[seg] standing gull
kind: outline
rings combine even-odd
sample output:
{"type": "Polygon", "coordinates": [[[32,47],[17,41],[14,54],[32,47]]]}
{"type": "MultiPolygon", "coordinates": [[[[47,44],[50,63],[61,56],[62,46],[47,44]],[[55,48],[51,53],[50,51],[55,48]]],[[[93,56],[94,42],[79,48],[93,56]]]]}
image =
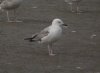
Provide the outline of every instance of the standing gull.
{"type": "Polygon", "coordinates": [[[22,0],[3,0],[0,5],[0,10],[5,11],[6,11],[8,22],[18,22],[20,21],[17,21],[16,16],[16,10],[20,5],[22,2],[22,0]],[[9,11],[12,10],[14,11],[14,21],[11,21],[9,15],[9,11]]]}
{"type": "Polygon", "coordinates": [[[30,42],[34,41],[32,42],[38,41],[40,43],[46,43],[48,46],[49,55],[53,56],[56,54],[53,54],[52,47],[53,43],[54,43],[61,37],[62,33],[62,26],[68,26],[65,24],[64,23],[61,19],[54,19],[51,25],[47,27],[43,30],[40,32],[35,34],[30,38],[25,38],[25,40],[29,40],[30,42]]]}
{"type": "Polygon", "coordinates": [[[79,7],[79,3],[83,0],[65,0],[66,3],[68,3],[72,12],[81,12],[79,7]],[[76,11],[74,9],[75,7],[76,11]]]}

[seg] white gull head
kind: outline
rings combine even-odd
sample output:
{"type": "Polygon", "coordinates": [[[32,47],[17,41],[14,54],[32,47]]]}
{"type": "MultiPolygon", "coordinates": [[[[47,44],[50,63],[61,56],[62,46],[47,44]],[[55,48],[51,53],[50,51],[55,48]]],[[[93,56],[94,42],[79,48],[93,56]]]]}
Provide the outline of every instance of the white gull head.
{"type": "Polygon", "coordinates": [[[56,18],[56,20],[55,18],[52,22],[52,25],[63,26],[68,26],[65,24],[64,23],[61,19],[56,18]]]}

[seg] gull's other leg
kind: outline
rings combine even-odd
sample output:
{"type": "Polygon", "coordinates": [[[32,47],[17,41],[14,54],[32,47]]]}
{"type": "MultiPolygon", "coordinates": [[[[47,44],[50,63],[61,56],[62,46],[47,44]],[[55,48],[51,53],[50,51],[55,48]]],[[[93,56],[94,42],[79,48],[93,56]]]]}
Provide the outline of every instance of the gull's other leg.
{"type": "Polygon", "coordinates": [[[54,54],[52,48],[52,44],[48,44],[48,49],[50,57],[51,56],[55,56],[57,54],[54,54]]]}

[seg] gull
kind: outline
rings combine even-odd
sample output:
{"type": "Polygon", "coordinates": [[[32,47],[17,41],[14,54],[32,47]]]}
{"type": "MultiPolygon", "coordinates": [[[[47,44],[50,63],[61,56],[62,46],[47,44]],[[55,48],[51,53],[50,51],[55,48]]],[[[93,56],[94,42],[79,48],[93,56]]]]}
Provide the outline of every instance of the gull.
{"type": "Polygon", "coordinates": [[[45,28],[41,31],[38,33],[33,34],[33,36],[29,38],[25,38],[24,40],[29,40],[31,42],[36,42],[43,43],[47,44],[49,53],[50,56],[54,56],[55,54],[53,52],[52,47],[54,43],[58,40],[59,40],[60,36],[61,38],[62,32],[62,28],[63,26],[67,26],[68,25],[64,24],[64,22],[60,19],[57,18],[53,20],[51,25],[45,28]]]}
{"type": "Polygon", "coordinates": [[[2,0],[0,6],[0,10],[5,11],[6,11],[7,17],[8,22],[19,22],[21,21],[17,21],[16,16],[16,9],[21,5],[22,1],[23,0],[2,0]],[[14,21],[11,21],[9,15],[9,11],[12,10],[13,10],[14,14],[14,21]]]}
{"type": "Polygon", "coordinates": [[[83,0],[65,0],[66,3],[68,3],[72,12],[78,12],[80,13],[81,11],[80,12],[79,3],[83,0]],[[75,6],[76,10],[76,11],[74,9],[75,6]]]}

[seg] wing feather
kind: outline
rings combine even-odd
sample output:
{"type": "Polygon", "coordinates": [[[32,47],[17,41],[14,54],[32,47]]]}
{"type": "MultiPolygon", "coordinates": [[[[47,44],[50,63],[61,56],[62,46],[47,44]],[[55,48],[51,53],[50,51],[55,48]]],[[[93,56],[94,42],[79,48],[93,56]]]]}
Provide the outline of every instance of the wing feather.
{"type": "Polygon", "coordinates": [[[33,34],[32,37],[28,38],[23,39],[25,40],[29,40],[30,42],[34,41],[32,42],[37,41],[41,41],[41,39],[49,34],[49,27],[46,28],[40,32],[38,33],[33,34]]]}
{"type": "Polygon", "coordinates": [[[37,39],[35,40],[41,41],[41,39],[49,34],[49,27],[46,28],[39,33],[38,33],[37,37],[33,40],[37,39]]]}

